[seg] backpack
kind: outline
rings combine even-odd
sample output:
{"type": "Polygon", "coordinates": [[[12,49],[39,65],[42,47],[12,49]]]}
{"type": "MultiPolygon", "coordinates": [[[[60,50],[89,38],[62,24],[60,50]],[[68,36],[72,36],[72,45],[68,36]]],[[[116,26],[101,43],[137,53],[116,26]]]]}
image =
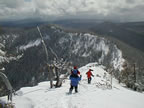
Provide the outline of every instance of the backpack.
{"type": "Polygon", "coordinates": [[[78,70],[76,69],[75,68],[72,72],[72,74],[78,75],[76,74],[78,74],[78,70]]]}

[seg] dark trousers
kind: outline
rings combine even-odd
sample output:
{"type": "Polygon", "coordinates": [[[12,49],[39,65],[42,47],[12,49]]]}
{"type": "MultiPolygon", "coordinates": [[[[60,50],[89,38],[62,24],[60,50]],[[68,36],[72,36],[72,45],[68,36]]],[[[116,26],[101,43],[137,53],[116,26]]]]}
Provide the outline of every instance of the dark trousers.
{"type": "Polygon", "coordinates": [[[92,80],[91,76],[89,79],[88,77],[88,84],[92,83],[91,82],[91,78],[92,80]]]}
{"type": "Polygon", "coordinates": [[[73,86],[71,84],[70,90],[70,92],[71,94],[74,87],[75,89],[76,94],[78,92],[77,88],[78,90],[78,86],[73,86]]]}

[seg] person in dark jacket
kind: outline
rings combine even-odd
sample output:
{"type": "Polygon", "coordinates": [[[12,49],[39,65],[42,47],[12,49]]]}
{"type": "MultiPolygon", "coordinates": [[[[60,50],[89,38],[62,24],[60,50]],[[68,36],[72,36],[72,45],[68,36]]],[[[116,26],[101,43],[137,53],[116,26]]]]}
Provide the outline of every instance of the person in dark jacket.
{"type": "Polygon", "coordinates": [[[70,79],[71,81],[70,86],[69,93],[72,93],[73,88],[75,88],[75,93],[79,92],[78,91],[78,84],[81,79],[82,76],[81,75],[76,77],[74,76],[72,75],[74,74],[70,75],[70,79]]]}
{"type": "Polygon", "coordinates": [[[77,66],[74,66],[74,69],[71,71],[71,75],[74,77],[79,77],[77,76],[81,74],[80,73],[78,69],[77,70],[77,66]]]}
{"type": "Polygon", "coordinates": [[[91,76],[93,76],[94,78],[94,76],[91,71],[94,71],[92,69],[88,69],[90,70],[85,74],[87,74],[88,82],[88,84],[90,84],[92,79],[91,76]]]}

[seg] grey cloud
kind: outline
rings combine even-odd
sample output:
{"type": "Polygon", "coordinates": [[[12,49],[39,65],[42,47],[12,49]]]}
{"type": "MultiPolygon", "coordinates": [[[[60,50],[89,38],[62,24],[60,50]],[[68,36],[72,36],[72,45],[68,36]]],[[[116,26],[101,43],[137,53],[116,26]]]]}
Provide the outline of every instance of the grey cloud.
{"type": "Polygon", "coordinates": [[[91,17],[91,18],[114,19],[121,18],[119,19],[129,20],[129,18],[132,20],[139,20],[143,18],[144,21],[144,14],[142,13],[144,10],[144,1],[142,0],[0,0],[0,20],[9,19],[20,19],[29,18],[34,17],[32,18],[37,18],[37,17],[46,19],[65,18],[84,18],[91,17]]]}
{"type": "Polygon", "coordinates": [[[9,8],[15,8],[20,7],[23,3],[25,1],[21,0],[1,0],[0,3],[1,4],[6,7],[9,8]]]}
{"type": "Polygon", "coordinates": [[[127,3],[134,3],[138,0],[126,0],[127,3]]]}

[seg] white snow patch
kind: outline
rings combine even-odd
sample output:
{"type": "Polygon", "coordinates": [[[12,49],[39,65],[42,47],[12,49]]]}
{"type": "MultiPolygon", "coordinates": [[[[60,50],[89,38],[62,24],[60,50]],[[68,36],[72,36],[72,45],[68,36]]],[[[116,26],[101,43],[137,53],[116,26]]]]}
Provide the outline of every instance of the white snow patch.
{"type": "Polygon", "coordinates": [[[63,44],[64,42],[68,42],[70,40],[64,37],[59,40],[59,44],[63,44]]]}
{"type": "Polygon", "coordinates": [[[21,59],[20,58],[24,55],[22,54],[15,57],[12,57],[12,56],[6,59],[9,61],[21,59]]]}
{"type": "Polygon", "coordinates": [[[0,44],[0,49],[2,48],[6,48],[5,47],[1,42],[0,44]]]}
{"type": "Polygon", "coordinates": [[[41,43],[41,39],[37,39],[36,41],[32,41],[27,44],[28,45],[23,45],[18,48],[21,50],[27,50],[25,49],[30,48],[36,46],[37,46],[41,43]]]}
{"type": "Polygon", "coordinates": [[[113,51],[112,65],[113,63],[114,69],[118,69],[119,71],[123,70],[123,67],[122,67],[125,61],[122,56],[122,54],[121,50],[119,50],[115,45],[115,50],[116,48],[115,52],[116,50],[115,54],[113,51]]]}
{"type": "MultiPolygon", "coordinates": [[[[80,54],[84,57],[87,57],[91,55],[91,51],[87,51],[90,49],[94,51],[101,51],[105,54],[103,55],[107,55],[109,51],[109,48],[108,43],[107,45],[104,39],[105,38],[101,38],[99,39],[96,35],[88,34],[90,33],[86,33],[84,34],[80,34],[79,39],[78,37],[75,41],[75,37],[72,37],[72,35],[70,40],[74,42],[72,53],[74,54],[78,54],[79,52],[79,50],[83,49],[86,51],[82,54],[80,54]],[[98,42],[96,41],[101,40],[98,42]],[[84,40],[86,41],[83,41],[84,40]]],[[[65,42],[64,40],[63,42],[65,42]]]]}
{"type": "Polygon", "coordinates": [[[31,99],[25,97],[17,96],[13,98],[15,99],[12,101],[16,101],[17,103],[15,105],[16,108],[35,108],[34,105],[34,104],[31,100],[31,99]]]}
{"type": "Polygon", "coordinates": [[[0,54],[1,56],[5,56],[6,53],[0,49],[0,54]]]}
{"type": "Polygon", "coordinates": [[[0,56],[0,63],[7,62],[8,62],[8,59],[6,57],[0,56]]]}
{"type": "Polygon", "coordinates": [[[106,44],[103,38],[99,43],[97,43],[96,51],[97,49],[97,51],[101,51],[105,54],[103,55],[107,55],[109,51],[109,46],[107,45],[106,44]]]}

